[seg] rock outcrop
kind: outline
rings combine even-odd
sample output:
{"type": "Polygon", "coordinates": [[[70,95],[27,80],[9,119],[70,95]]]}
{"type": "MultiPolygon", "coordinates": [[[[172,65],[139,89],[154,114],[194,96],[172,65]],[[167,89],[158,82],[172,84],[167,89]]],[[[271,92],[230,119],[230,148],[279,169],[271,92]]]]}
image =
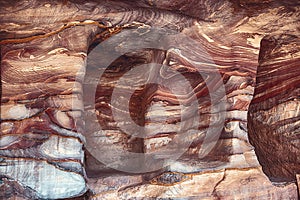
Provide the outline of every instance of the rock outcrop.
{"type": "Polygon", "coordinates": [[[296,180],[296,175],[300,170],[299,152],[300,146],[299,130],[300,108],[300,75],[299,65],[300,57],[300,37],[293,35],[287,35],[283,34],[281,35],[269,36],[264,38],[261,43],[261,48],[256,80],[256,85],[253,99],[249,111],[248,119],[249,135],[250,141],[255,147],[257,155],[265,173],[273,180],[296,180]]]}

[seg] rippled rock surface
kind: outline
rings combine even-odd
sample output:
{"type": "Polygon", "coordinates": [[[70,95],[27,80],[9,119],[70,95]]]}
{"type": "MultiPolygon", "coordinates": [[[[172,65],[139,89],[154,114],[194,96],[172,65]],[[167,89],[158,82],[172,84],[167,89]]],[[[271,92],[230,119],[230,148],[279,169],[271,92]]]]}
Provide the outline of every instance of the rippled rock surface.
{"type": "Polygon", "coordinates": [[[203,0],[79,1],[0,1],[1,71],[0,188],[0,199],[24,198],[29,199],[215,199],[298,199],[296,176],[299,184],[299,123],[299,42],[300,6],[298,1],[254,0],[227,1],[203,0]]]}

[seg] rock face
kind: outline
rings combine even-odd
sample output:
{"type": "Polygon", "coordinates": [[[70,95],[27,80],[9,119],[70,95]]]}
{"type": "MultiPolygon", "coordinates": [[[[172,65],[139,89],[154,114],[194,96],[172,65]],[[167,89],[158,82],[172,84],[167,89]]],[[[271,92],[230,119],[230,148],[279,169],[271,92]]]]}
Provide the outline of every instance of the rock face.
{"type": "Polygon", "coordinates": [[[156,0],[152,1],[43,1],[1,1],[1,42],[1,122],[0,145],[0,199],[24,198],[29,199],[64,199],[68,198],[89,199],[289,199],[298,199],[296,176],[299,172],[299,122],[299,46],[300,4],[296,1],[283,2],[275,0],[259,1],[254,0],[226,1],[205,0],[177,1],[156,0]]]}
{"type": "Polygon", "coordinates": [[[300,140],[299,135],[300,99],[300,75],[299,65],[300,57],[300,50],[299,46],[300,40],[299,36],[281,34],[283,35],[269,36],[264,38],[261,43],[261,47],[258,70],[257,71],[256,86],[253,99],[249,109],[248,122],[250,143],[255,146],[258,158],[262,166],[264,171],[270,178],[277,179],[296,180],[296,174],[300,171],[299,154],[300,140]]]}
{"type": "MultiPolygon", "coordinates": [[[[1,162],[0,173],[6,181],[14,181],[17,188],[26,188],[23,194],[30,198],[63,198],[75,196],[86,192],[86,186],[84,177],[83,160],[84,155],[83,146],[84,139],[83,134],[83,120],[81,116],[83,110],[81,86],[78,82],[74,81],[76,76],[83,72],[85,55],[73,46],[66,44],[65,48],[52,44],[52,40],[59,42],[58,35],[52,37],[38,40],[29,43],[1,45],[1,76],[2,86],[1,109],[1,129],[0,148],[1,162]]],[[[80,36],[75,38],[80,42],[80,36]]]]}

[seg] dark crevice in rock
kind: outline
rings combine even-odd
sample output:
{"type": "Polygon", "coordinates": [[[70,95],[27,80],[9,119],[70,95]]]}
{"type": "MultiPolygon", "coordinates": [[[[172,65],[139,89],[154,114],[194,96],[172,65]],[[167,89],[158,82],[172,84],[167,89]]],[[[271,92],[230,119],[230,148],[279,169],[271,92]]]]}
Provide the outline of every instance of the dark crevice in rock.
{"type": "Polygon", "coordinates": [[[297,173],[296,178],[297,183],[296,183],[298,191],[298,195],[300,198],[300,175],[298,174],[297,173]]]}
{"type": "MultiPolygon", "coordinates": [[[[123,76],[131,70],[140,65],[155,62],[163,62],[158,60],[164,54],[162,51],[158,50],[145,49],[138,52],[128,52],[128,54],[123,55],[116,60],[107,67],[102,75],[99,79],[96,91],[95,102],[96,109],[100,115],[97,116],[99,122],[103,131],[116,131],[114,134],[118,137],[123,137],[124,142],[115,145],[123,145],[130,152],[144,153],[144,143],[142,138],[138,138],[134,136],[127,135],[127,133],[121,131],[117,134],[119,127],[115,125],[116,121],[113,116],[111,104],[112,93],[117,81],[123,76]]],[[[146,84],[141,86],[138,90],[135,90],[129,100],[129,110],[124,110],[121,112],[126,112],[133,122],[141,127],[145,126],[145,114],[151,98],[157,89],[157,85],[153,84],[146,84]]],[[[88,176],[95,177],[98,172],[100,177],[104,173],[116,173],[125,174],[122,172],[118,172],[115,170],[107,167],[96,159],[93,155],[87,152],[86,157],[86,169],[88,176]]],[[[96,65],[93,69],[87,66],[87,76],[92,73],[93,70],[98,70],[96,65]]],[[[116,87],[126,87],[126,85],[122,85],[116,87]]],[[[126,93],[126,90],[121,89],[122,92],[126,93]]],[[[109,156],[108,151],[106,156],[109,156]]],[[[102,66],[98,66],[99,69],[102,66]]],[[[118,95],[122,96],[122,93],[118,95]]],[[[91,124],[88,128],[91,128],[91,124]]],[[[139,134],[144,135],[141,132],[139,134]]]]}

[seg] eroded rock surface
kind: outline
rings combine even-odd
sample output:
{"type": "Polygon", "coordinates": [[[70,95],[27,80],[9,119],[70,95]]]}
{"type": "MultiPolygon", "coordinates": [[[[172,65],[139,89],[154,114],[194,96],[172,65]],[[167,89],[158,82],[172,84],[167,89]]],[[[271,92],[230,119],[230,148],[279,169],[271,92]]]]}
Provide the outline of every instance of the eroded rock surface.
{"type": "Polygon", "coordinates": [[[258,158],[262,166],[264,171],[270,178],[280,180],[284,179],[289,180],[296,180],[296,175],[300,169],[299,154],[300,140],[299,136],[300,102],[300,77],[299,79],[300,72],[299,68],[300,54],[299,43],[300,45],[300,37],[293,35],[281,35],[269,36],[263,39],[261,43],[261,49],[256,81],[256,86],[254,96],[249,111],[248,122],[250,142],[255,146],[258,158]]]}
{"type": "Polygon", "coordinates": [[[40,198],[52,199],[76,197],[85,199],[127,199],[185,198],[190,199],[298,199],[297,184],[285,181],[295,180],[295,173],[299,173],[297,165],[298,142],[297,131],[299,119],[299,82],[297,64],[299,60],[299,5],[298,1],[223,1],[206,0],[196,1],[71,1],[31,1],[1,1],[1,82],[0,187],[0,198],[8,199],[16,196],[29,199],[40,198]],[[158,170],[141,173],[138,163],[145,167],[150,163],[124,161],[131,156],[116,157],[114,150],[142,154],[155,154],[158,161],[171,157],[176,150],[184,150],[178,159],[167,163],[151,164],[158,170]],[[137,46],[138,38],[144,35],[147,39],[140,42],[150,47],[125,52],[126,48],[137,46]],[[97,58],[98,47],[106,41],[108,46],[101,59],[97,58]],[[112,52],[109,48],[123,53],[112,62],[106,63],[112,52]],[[145,128],[131,130],[129,135],[121,127],[136,124],[145,128]],[[129,174],[116,170],[121,163],[130,166],[129,174]],[[168,30],[157,35],[151,35],[151,28],[168,30]],[[174,32],[183,34],[193,41],[180,39],[174,32]],[[191,143],[186,147],[169,146],[172,142],[176,144],[191,143]],[[189,92],[182,77],[190,83],[193,93],[189,92]],[[112,165],[97,161],[98,154],[112,165]],[[204,139],[211,134],[218,136],[210,141],[204,139]],[[180,132],[176,131],[182,122],[187,122],[180,132]],[[131,30],[138,34],[136,38],[130,38],[131,30]],[[254,93],[250,114],[246,115],[254,93]],[[278,178],[275,185],[270,181],[270,177],[278,178]],[[181,135],[189,131],[193,132],[187,138],[181,135]],[[150,66],[139,71],[139,66],[144,64],[150,66]],[[251,143],[247,140],[249,127],[251,143]],[[129,99],[128,92],[135,88],[129,99]],[[95,87],[94,93],[86,92],[95,87]],[[89,141],[95,142],[91,148],[89,141]],[[80,196],[88,190],[85,197],[80,196]],[[103,72],[101,78],[96,75],[103,72]],[[224,86],[224,93],[219,91],[224,86]]]}
{"type": "MultiPolygon", "coordinates": [[[[1,131],[0,146],[1,164],[0,171],[3,178],[8,181],[14,181],[22,187],[28,188],[31,192],[23,194],[29,198],[65,198],[79,195],[86,192],[83,164],[84,153],[83,148],[84,139],[82,114],[83,110],[81,84],[74,79],[80,74],[84,72],[86,48],[80,49],[77,45],[71,46],[67,44],[63,47],[56,44],[62,42],[56,34],[48,38],[41,38],[28,43],[2,45],[1,52],[1,76],[2,86],[1,109],[1,131]],[[53,45],[52,40],[58,41],[53,45]]],[[[76,38],[79,43],[81,39],[86,40],[77,34],[76,38]]],[[[72,43],[72,36],[68,34],[70,40],[62,39],[72,43]]]]}

